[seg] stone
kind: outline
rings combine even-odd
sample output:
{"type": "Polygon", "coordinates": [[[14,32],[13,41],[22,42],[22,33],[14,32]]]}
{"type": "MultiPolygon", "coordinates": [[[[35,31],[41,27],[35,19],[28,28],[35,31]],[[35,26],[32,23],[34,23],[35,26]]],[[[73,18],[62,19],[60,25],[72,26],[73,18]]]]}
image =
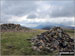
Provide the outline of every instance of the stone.
{"type": "Polygon", "coordinates": [[[32,38],[31,42],[35,44],[32,44],[34,50],[40,51],[44,51],[44,50],[48,52],[52,52],[56,50],[61,51],[74,51],[74,39],[73,39],[65,32],[64,31],[62,28],[59,27],[55,27],[53,28],[48,31],[44,32],[39,35],[36,36],[36,38],[32,38]]]}

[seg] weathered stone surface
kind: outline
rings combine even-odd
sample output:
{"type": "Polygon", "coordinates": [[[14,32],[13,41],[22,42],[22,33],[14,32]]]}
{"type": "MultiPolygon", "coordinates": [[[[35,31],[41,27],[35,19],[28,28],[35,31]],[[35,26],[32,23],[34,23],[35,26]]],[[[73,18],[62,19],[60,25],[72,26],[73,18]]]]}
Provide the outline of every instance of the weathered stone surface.
{"type": "Polygon", "coordinates": [[[30,29],[26,27],[23,27],[19,24],[14,24],[10,23],[8,24],[1,24],[0,27],[0,32],[4,32],[9,31],[9,32],[14,31],[25,31],[30,29]]]}
{"type": "Polygon", "coordinates": [[[36,37],[31,39],[32,46],[33,50],[41,51],[45,51],[44,50],[48,52],[52,52],[56,50],[61,51],[74,51],[74,40],[71,38],[70,37],[67,33],[65,33],[63,29],[59,27],[55,27],[46,32],[42,33],[41,34],[36,36],[36,37]]]}

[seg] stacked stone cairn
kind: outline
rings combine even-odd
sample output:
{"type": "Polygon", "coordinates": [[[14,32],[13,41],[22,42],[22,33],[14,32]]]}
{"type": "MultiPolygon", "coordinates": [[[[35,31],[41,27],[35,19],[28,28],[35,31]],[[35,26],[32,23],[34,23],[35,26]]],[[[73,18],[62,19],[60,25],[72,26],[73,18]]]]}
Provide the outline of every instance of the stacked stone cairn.
{"type": "Polygon", "coordinates": [[[73,39],[66,33],[65,33],[63,29],[59,27],[55,27],[51,29],[50,30],[40,34],[40,35],[35,36],[37,37],[32,38],[30,42],[31,42],[32,46],[32,49],[40,52],[44,51],[51,52],[56,51],[54,50],[61,51],[74,51],[74,39],[73,39]]]}
{"type": "Polygon", "coordinates": [[[19,31],[24,30],[22,31],[26,30],[29,30],[29,28],[21,26],[20,24],[16,24],[11,23],[7,24],[1,24],[0,27],[0,32],[11,31],[19,31]]]}

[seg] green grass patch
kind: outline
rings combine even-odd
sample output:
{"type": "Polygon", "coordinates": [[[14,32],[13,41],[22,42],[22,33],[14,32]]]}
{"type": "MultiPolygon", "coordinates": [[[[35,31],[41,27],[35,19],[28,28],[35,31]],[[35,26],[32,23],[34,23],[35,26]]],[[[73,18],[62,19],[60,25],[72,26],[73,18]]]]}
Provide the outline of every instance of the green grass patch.
{"type": "Polygon", "coordinates": [[[35,37],[36,35],[46,31],[47,30],[42,30],[36,29],[38,30],[34,30],[27,32],[2,32],[1,37],[1,54],[4,55],[45,55],[50,54],[48,55],[53,55],[53,53],[44,53],[42,52],[40,53],[36,51],[33,51],[31,47],[31,43],[28,43],[30,42],[26,40],[26,39],[35,37]]]}
{"type": "Polygon", "coordinates": [[[33,51],[31,47],[31,43],[28,43],[30,42],[26,40],[26,39],[34,37],[38,34],[42,33],[43,32],[45,31],[41,31],[40,30],[36,31],[24,32],[5,32],[1,34],[1,54],[4,55],[35,55],[42,54],[36,51],[33,51]]]}

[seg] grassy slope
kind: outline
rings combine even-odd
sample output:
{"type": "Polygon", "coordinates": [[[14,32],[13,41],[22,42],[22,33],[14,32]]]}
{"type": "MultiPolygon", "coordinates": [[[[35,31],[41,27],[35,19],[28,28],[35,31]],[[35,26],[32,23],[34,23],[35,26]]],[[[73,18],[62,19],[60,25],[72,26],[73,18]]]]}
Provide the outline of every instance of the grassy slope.
{"type": "Polygon", "coordinates": [[[36,54],[40,54],[38,52],[34,51],[31,49],[31,44],[25,39],[31,38],[37,35],[38,34],[43,33],[41,32],[45,32],[41,30],[34,30],[36,31],[31,32],[33,31],[29,32],[5,32],[1,34],[2,38],[1,39],[1,53],[4,55],[18,55],[16,54],[21,55],[27,55],[36,54]]]}
{"type": "MultiPolygon", "coordinates": [[[[37,54],[35,55],[43,54],[47,54],[45,53],[40,53],[36,51],[33,51],[31,48],[31,44],[25,39],[31,38],[37,35],[38,34],[39,34],[46,31],[47,30],[33,30],[29,32],[5,32],[1,34],[2,38],[1,36],[1,53],[4,55],[34,55],[37,54]]],[[[69,34],[73,34],[71,31],[69,34]]],[[[51,53],[50,52],[50,54],[51,54],[51,53]]]]}

